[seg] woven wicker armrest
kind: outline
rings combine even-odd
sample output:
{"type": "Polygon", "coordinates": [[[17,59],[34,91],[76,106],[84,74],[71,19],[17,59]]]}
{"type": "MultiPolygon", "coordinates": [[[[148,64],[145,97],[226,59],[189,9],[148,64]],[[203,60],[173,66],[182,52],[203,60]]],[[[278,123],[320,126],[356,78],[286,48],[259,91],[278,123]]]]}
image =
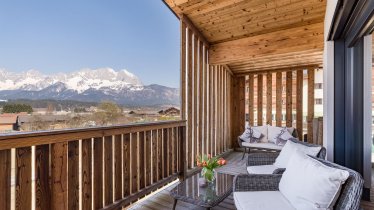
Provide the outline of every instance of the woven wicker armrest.
{"type": "Polygon", "coordinates": [[[275,169],[273,172],[273,174],[278,174],[282,175],[285,171],[287,169],[283,168],[277,168],[279,169],[275,169]]]}
{"type": "Polygon", "coordinates": [[[263,153],[254,153],[248,154],[248,157],[247,166],[267,165],[269,165],[274,164],[274,163],[276,159],[279,155],[279,153],[277,152],[265,152],[263,153]]]}
{"type": "Polygon", "coordinates": [[[249,175],[239,175],[235,176],[234,181],[234,185],[233,190],[234,192],[249,191],[278,191],[279,189],[279,183],[282,176],[282,175],[269,174],[267,175],[251,174],[249,175]]]}

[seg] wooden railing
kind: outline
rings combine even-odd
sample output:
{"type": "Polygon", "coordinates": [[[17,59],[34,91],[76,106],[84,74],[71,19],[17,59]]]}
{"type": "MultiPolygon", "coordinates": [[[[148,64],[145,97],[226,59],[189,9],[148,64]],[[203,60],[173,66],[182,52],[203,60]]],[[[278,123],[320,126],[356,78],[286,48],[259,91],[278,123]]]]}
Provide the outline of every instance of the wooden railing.
{"type": "Polygon", "coordinates": [[[120,209],[139,199],[178,178],[182,178],[186,172],[185,158],[185,121],[169,121],[162,122],[82,129],[12,134],[0,136],[0,209],[10,209],[13,201],[16,209],[31,209],[33,205],[37,209],[120,209]],[[11,177],[15,178],[14,192],[11,189],[11,177]],[[11,165],[14,160],[16,169],[12,172],[11,165]]]}

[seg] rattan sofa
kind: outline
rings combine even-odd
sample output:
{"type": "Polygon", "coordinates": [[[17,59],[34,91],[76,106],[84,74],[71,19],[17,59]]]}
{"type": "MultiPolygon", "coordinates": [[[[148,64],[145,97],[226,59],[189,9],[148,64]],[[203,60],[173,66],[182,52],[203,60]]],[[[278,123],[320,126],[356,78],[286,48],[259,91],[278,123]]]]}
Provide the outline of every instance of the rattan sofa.
{"type": "MultiPolygon", "coordinates": [[[[340,194],[336,203],[335,204],[334,209],[341,210],[356,210],[360,209],[360,202],[362,193],[363,185],[363,180],[360,174],[352,170],[330,162],[317,158],[313,158],[321,162],[325,165],[331,167],[340,169],[345,170],[349,172],[349,177],[343,185],[340,194]]],[[[282,174],[270,174],[266,175],[252,174],[246,175],[237,175],[234,179],[234,184],[233,189],[235,202],[237,202],[235,195],[235,192],[260,191],[279,191],[279,183],[282,177],[282,174]]],[[[271,198],[269,198],[269,202],[272,202],[271,198]]]]}

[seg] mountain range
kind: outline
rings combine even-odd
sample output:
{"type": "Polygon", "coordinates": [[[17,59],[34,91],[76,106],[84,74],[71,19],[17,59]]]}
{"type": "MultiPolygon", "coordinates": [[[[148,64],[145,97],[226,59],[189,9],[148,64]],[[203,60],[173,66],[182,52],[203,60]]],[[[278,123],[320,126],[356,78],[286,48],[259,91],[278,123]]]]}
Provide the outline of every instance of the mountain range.
{"type": "Polygon", "coordinates": [[[132,73],[126,70],[121,70],[117,71],[111,68],[100,68],[98,69],[84,69],[70,73],[60,73],[53,75],[45,75],[36,70],[29,70],[24,72],[18,73],[11,72],[4,69],[0,69],[0,100],[19,99],[30,99],[34,100],[43,99],[68,100],[73,100],[87,102],[112,101],[122,105],[141,106],[164,105],[179,105],[179,89],[155,84],[149,85],[143,85],[140,79],[132,73]]]}

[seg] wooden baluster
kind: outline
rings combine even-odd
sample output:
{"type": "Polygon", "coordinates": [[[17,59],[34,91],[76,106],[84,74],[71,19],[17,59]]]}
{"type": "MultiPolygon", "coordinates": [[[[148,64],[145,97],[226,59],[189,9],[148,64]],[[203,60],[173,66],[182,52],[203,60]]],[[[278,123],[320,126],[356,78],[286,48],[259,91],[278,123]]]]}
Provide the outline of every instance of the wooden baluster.
{"type": "Polygon", "coordinates": [[[187,165],[186,149],[187,145],[186,144],[186,130],[185,126],[183,126],[179,128],[179,133],[180,145],[179,149],[180,157],[180,164],[179,162],[180,169],[179,178],[180,180],[184,180],[186,178],[188,163],[187,165]]]}
{"type": "Polygon", "coordinates": [[[121,199],[122,197],[122,151],[121,153],[122,147],[122,135],[116,135],[114,138],[114,153],[115,157],[114,159],[114,163],[115,169],[114,167],[115,173],[114,172],[115,178],[115,186],[114,184],[115,190],[114,188],[115,195],[114,200],[116,201],[121,199]]]}
{"type": "Polygon", "coordinates": [[[163,131],[164,130],[160,129],[157,131],[158,139],[158,145],[157,149],[158,161],[157,160],[158,166],[158,180],[161,180],[163,177],[163,131]]]}
{"type": "Polygon", "coordinates": [[[93,189],[94,197],[93,195],[94,203],[94,209],[99,209],[103,207],[103,151],[103,139],[104,138],[100,137],[98,138],[94,138],[94,152],[93,150],[94,156],[93,154],[94,169],[93,173],[94,173],[93,183],[94,187],[93,189]]]}
{"type": "Polygon", "coordinates": [[[16,206],[15,204],[16,209],[24,210],[25,209],[31,209],[32,192],[31,187],[31,147],[25,147],[21,148],[17,148],[16,151],[16,206]]]}
{"type": "Polygon", "coordinates": [[[91,210],[92,208],[92,139],[83,139],[82,142],[82,166],[81,171],[82,177],[82,209],[85,210],[91,210]]]}
{"type": "Polygon", "coordinates": [[[163,129],[163,178],[167,177],[168,175],[168,137],[169,137],[168,133],[168,129],[163,129]]]}
{"type": "Polygon", "coordinates": [[[146,169],[145,180],[146,180],[145,182],[146,186],[148,186],[150,185],[152,181],[151,177],[152,155],[151,147],[152,141],[152,135],[151,131],[146,131],[145,136],[145,156],[146,156],[144,168],[146,169]]]}
{"type": "Polygon", "coordinates": [[[131,176],[130,172],[131,168],[130,145],[131,142],[130,139],[130,134],[124,134],[123,137],[123,179],[123,188],[124,192],[123,193],[123,197],[129,196],[130,194],[130,185],[131,176]]]}
{"type": "Polygon", "coordinates": [[[139,147],[138,140],[138,133],[132,133],[131,136],[131,148],[130,152],[131,156],[131,174],[132,180],[131,193],[135,193],[138,192],[139,188],[139,175],[138,156],[139,147]]]}
{"type": "Polygon", "coordinates": [[[52,190],[51,197],[51,209],[58,210],[66,210],[68,206],[67,187],[68,187],[67,164],[68,160],[67,159],[67,155],[68,145],[66,141],[62,143],[56,143],[51,145],[51,192],[52,190]]]}
{"type": "Polygon", "coordinates": [[[145,147],[145,133],[143,132],[139,132],[139,155],[138,169],[139,179],[139,189],[142,190],[145,186],[145,150],[144,145],[145,147]]]}
{"type": "Polygon", "coordinates": [[[0,168],[1,166],[0,175],[0,209],[9,210],[10,210],[11,188],[11,150],[9,149],[7,150],[1,150],[0,153],[0,168]]]}
{"type": "Polygon", "coordinates": [[[50,209],[51,209],[51,194],[49,180],[49,168],[50,164],[49,157],[50,146],[48,145],[39,145],[41,146],[36,146],[35,153],[35,209],[39,210],[50,209]]]}
{"type": "Polygon", "coordinates": [[[104,138],[104,182],[105,186],[104,195],[104,201],[105,205],[110,205],[113,201],[113,140],[113,136],[107,136],[105,137],[104,138]]]}
{"type": "Polygon", "coordinates": [[[157,130],[152,130],[152,183],[156,183],[158,180],[158,137],[157,130]]]}
{"type": "Polygon", "coordinates": [[[72,141],[68,143],[68,209],[78,209],[79,207],[79,141],[72,141]]]}

